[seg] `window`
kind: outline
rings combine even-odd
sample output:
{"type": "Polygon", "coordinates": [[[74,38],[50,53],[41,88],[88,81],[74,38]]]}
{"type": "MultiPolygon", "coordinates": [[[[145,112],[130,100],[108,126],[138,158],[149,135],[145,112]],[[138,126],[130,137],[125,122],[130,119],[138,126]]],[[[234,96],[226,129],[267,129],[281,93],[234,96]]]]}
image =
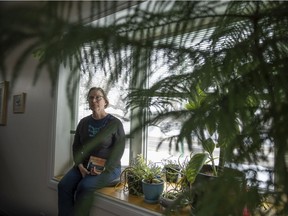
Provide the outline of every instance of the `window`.
{"type": "MultiPolygon", "coordinates": [[[[109,75],[104,71],[111,71],[115,70],[116,65],[114,63],[114,68],[109,67],[108,63],[100,66],[101,63],[99,63],[99,67],[94,68],[94,64],[87,62],[83,64],[83,69],[85,66],[85,70],[81,70],[79,85],[78,104],[78,111],[76,114],[78,123],[83,117],[91,114],[91,110],[89,108],[87,100],[86,101],[88,90],[94,86],[103,88],[106,93],[109,100],[109,105],[106,109],[107,112],[115,116],[120,119],[124,127],[125,133],[129,135],[130,129],[130,113],[126,106],[125,99],[128,93],[129,82],[129,78],[125,77],[119,77],[118,82],[112,85],[109,84],[109,75]]],[[[129,140],[127,137],[126,142],[126,146],[125,150],[124,155],[121,160],[122,166],[129,166],[129,140]]],[[[94,51],[95,58],[99,58],[97,51],[94,51]]],[[[89,47],[84,48],[90,53],[89,47]]],[[[109,60],[113,63],[113,57],[109,60]]]]}
{"type": "MultiPolygon", "coordinates": [[[[182,122],[180,118],[177,122],[175,119],[171,120],[167,119],[158,125],[148,126],[147,160],[150,160],[160,162],[163,160],[168,159],[176,161],[179,159],[181,161],[185,160],[185,158],[189,157],[191,153],[188,148],[186,141],[181,142],[179,146],[179,150],[177,152],[175,147],[176,141],[172,139],[172,144],[170,148],[169,143],[169,137],[176,136],[179,134],[182,122]],[[155,150],[158,144],[162,139],[167,139],[160,147],[157,152],[155,150]]],[[[182,73],[191,72],[194,66],[187,62],[187,65],[183,65],[175,68],[176,69],[171,72],[167,64],[171,64],[171,58],[169,62],[169,56],[163,52],[157,51],[152,55],[152,63],[150,68],[148,69],[150,77],[149,78],[148,86],[152,86],[155,82],[163,79],[168,76],[175,75],[182,73]]],[[[197,46],[197,44],[207,36],[213,32],[214,28],[209,29],[207,35],[207,29],[201,30],[197,32],[197,38],[194,34],[188,33],[183,35],[179,35],[178,38],[164,38],[154,42],[156,43],[171,43],[175,44],[175,47],[184,47],[197,46]],[[181,43],[180,37],[185,38],[185,44],[181,43]]],[[[181,110],[185,109],[185,104],[189,101],[179,101],[173,100],[173,106],[169,109],[177,110],[181,110]]],[[[191,135],[193,144],[193,153],[200,152],[203,150],[199,144],[197,139],[191,135]]],[[[214,151],[215,158],[219,158],[219,148],[214,151]]],[[[205,48],[209,44],[201,43],[201,47],[205,48]]]]}
{"type": "MultiPolygon", "coordinates": [[[[69,108],[68,104],[62,102],[66,96],[66,81],[69,78],[64,76],[69,73],[60,73],[58,92],[58,99],[55,112],[57,114],[55,136],[55,148],[51,153],[54,159],[52,166],[53,167],[52,176],[58,176],[63,174],[73,164],[71,148],[73,138],[73,134],[70,134],[70,130],[75,130],[76,126],[80,119],[87,115],[91,114],[86,101],[86,95],[90,87],[95,86],[102,87],[107,93],[110,103],[107,111],[120,119],[123,123],[126,134],[130,134],[130,129],[136,119],[130,119],[130,110],[126,110],[126,103],[125,99],[128,93],[131,77],[118,77],[118,82],[112,85],[109,82],[109,75],[106,71],[117,71],[117,66],[110,68],[111,64],[100,62],[97,65],[89,63],[89,58],[87,58],[87,62],[84,62],[81,72],[79,85],[75,94],[76,99],[75,114],[71,117],[67,111],[69,108]],[[89,70],[91,73],[84,72],[89,70]],[[61,103],[61,107],[57,105],[61,103]]],[[[169,152],[169,143],[165,141],[156,152],[156,148],[161,139],[178,134],[181,122],[164,121],[157,125],[149,125],[146,132],[133,139],[127,138],[125,153],[122,159],[122,165],[125,166],[129,165],[129,161],[137,154],[142,153],[149,160],[156,162],[160,162],[165,159],[177,160],[180,156],[181,160],[190,155],[186,142],[181,145],[180,151],[175,151],[174,146],[169,152]]],[[[170,72],[166,64],[167,57],[158,51],[152,58],[158,59],[148,68],[144,69],[144,73],[149,73],[149,80],[147,86],[152,85],[155,81],[163,78],[172,73],[177,73],[177,71],[170,72]]],[[[271,145],[269,142],[263,151],[269,152],[269,164],[262,163],[263,167],[269,167],[274,160],[274,152],[270,151],[271,145]]],[[[93,50],[86,46],[83,51],[91,54],[90,58],[99,57],[97,51],[93,50]]],[[[173,103],[173,109],[183,109],[185,102],[173,103]]],[[[197,140],[193,138],[195,151],[203,151],[197,144],[197,140]]],[[[192,70],[193,65],[186,65],[186,69],[192,70]]],[[[217,148],[214,155],[218,158],[219,152],[217,148]]],[[[185,37],[190,34],[178,36],[185,37]]],[[[174,43],[180,43],[174,39],[174,43]]],[[[113,63],[113,57],[109,60],[113,63]]],[[[64,67],[60,70],[66,70],[64,67]]],[[[162,42],[160,40],[154,42],[162,42]]],[[[194,37],[194,42],[197,42],[194,37]]],[[[78,83],[78,80],[73,81],[78,83]]],[[[260,178],[266,178],[261,176],[260,178]]]]}
{"type": "MultiPolygon", "coordinates": [[[[83,55],[85,55],[93,53],[94,57],[89,57],[86,58],[86,62],[84,62],[81,72],[79,88],[78,105],[77,122],[85,116],[91,114],[86,99],[86,95],[89,89],[93,86],[99,86],[106,90],[110,103],[110,104],[106,111],[118,117],[123,123],[126,134],[130,134],[130,129],[133,119],[130,118],[130,111],[126,109],[125,105],[126,103],[125,99],[128,93],[130,82],[130,77],[119,77],[118,82],[112,85],[109,84],[109,73],[106,72],[116,70],[116,65],[113,64],[113,60],[114,56],[109,60],[110,64],[107,62],[103,64],[100,62],[95,64],[95,59],[100,59],[101,52],[93,50],[86,46],[83,55]],[[88,60],[94,58],[94,62],[93,64],[88,60]]],[[[175,146],[176,140],[171,142],[173,146],[169,147],[169,140],[164,141],[157,150],[158,145],[163,139],[178,135],[181,124],[180,120],[177,122],[168,120],[156,125],[149,125],[147,129],[147,133],[144,133],[144,137],[140,136],[138,138],[144,138],[139,142],[132,139],[131,144],[134,146],[139,145],[134,154],[142,153],[146,158],[148,160],[161,163],[161,161],[165,159],[176,160],[180,159],[182,161],[191,154],[186,143],[185,142],[181,143],[179,151],[176,151],[175,146]]],[[[165,54],[158,51],[153,54],[152,58],[157,59],[157,61],[153,61],[151,67],[146,69],[146,73],[149,73],[150,77],[147,85],[149,86],[154,84],[156,80],[162,79],[169,75],[177,73],[177,71],[169,71],[167,64],[168,57],[164,55],[165,54]]],[[[126,149],[123,157],[122,158],[122,165],[126,166],[129,165],[130,158],[130,141],[127,137],[126,149]]],[[[184,108],[186,102],[173,102],[174,104],[173,108],[176,110],[184,108]]],[[[193,138],[195,152],[199,152],[203,150],[197,144],[197,140],[193,138]]],[[[197,40],[193,39],[193,43],[198,43],[201,38],[197,40]]],[[[214,155],[218,157],[219,151],[216,150],[214,155]]],[[[176,45],[180,41],[175,40],[176,45]]],[[[190,35],[188,34],[183,36],[186,37],[190,35]]],[[[127,69],[131,68],[128,64],[127,69]]],[[[207,31],[203,31],[203,35],[207,31]]],[[[186,43],[190,43],[189,39],[186,43]]],[[[187,46],[192,44],[186,44],[187,46]]],[[[127,55],[127,49],[125,54],[127,55]]]]}

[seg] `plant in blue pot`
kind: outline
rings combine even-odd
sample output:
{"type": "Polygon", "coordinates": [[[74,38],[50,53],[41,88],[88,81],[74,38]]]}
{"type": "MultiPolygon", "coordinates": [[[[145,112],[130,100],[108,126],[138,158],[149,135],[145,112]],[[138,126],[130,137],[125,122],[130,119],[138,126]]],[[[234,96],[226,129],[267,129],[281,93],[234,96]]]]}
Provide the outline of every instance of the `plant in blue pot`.
{"type": "Polygon", "coordinates": [[[145,171],[144,177],[142,181],[142,187],[144,196],[144,200],[145,202],[154,204],[159,202],[160,195],[163,193],[164,189],[164,180],[160,177],[162,177],[162,168],[158,165],[157,164],[150,161],[145,171]]]}

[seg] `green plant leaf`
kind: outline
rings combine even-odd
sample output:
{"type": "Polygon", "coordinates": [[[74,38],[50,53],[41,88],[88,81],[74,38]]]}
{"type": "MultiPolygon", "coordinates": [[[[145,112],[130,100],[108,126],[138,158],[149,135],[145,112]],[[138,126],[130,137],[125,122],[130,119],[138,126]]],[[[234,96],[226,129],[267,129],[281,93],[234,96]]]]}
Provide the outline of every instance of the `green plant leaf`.
{"type": "Polygon", "coordinates": [[[202,142],[203,149],[209,153],[209,155],[212,155],[215,148],[215,144],[213,140],[210,138],[207,139],[202,142]]]}
{"type": "Polygon", "coordinates": [[[200,171],[202,167],[205,163],[208,157],[208,154],[206,153],[198,153],[194,155],[193,155],[187,165],[186,170],[187,179],[191,185],[194,182],[196,177],[200,171]]]}

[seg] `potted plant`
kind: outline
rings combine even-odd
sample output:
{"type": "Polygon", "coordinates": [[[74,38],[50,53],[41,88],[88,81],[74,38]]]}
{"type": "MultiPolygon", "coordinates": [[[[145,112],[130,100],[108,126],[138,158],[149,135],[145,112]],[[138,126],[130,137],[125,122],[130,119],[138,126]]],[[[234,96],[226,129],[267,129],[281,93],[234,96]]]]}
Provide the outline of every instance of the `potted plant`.
{"type": "MultiPolygon", "coordinates": [[[[148,167],[145,160],[141,154],[139,154],[132,162],[130,166],[125,168],[122,172],[121,175],[121,179],[120,183],[124,185],[124,190],[129,192],[129,194],[140,196],[143,195],[142,184],[142,180],[144,177],[146,170],[147,172],[148,167]]],[[[119,185],[120,184],[116,185],[119,186],[119,185]]]]}
{"type": "Polygon", "coordinates": [[[208,155],[207,153],[198,153],[191,155],[189,159],[187,158],[185,159],[183,163],[181,163],[178,159],[179,163],[178,166],[180,167],[179,172],[180,178],[177,182],[173,184],[173,183],[169,185],[171,187],[166,187],[166,191],[163,194],[160,199],[160,203],[163,207],[167,208],[166,211],[174,211],[185,206],[186,206],[192,202],[191,197],[189,192],[191,187],[202,167],[205,163],[207,159],[208,155]]]}
{"type": "Polygon", "coordinates": [[[160,195],[163,193],[164,187],[164,181],[162,178],[162,170],[160,166],[155,163],[151,161],[150,160],[146,168],[145,173],[142,180],[142,185],[144,197],[144,201],[148,203],[158,203],[160,195]]]}
{"type": "Polygon", "coordinates": [[[230,204],[228,207],[222,207],[214,211],[218,215],[230,215],[228,214],[238,215],[242,212],[245,207],[246,203],[242,200],[237,200],[237,194],[242,193],[246,188],[246,178],[245,173],[231,167],[223,166],[216,165],[215,160],[213,153],[217,144],[210,138],[206,139],[201,139],[201,143],[203,148],[207,155],[207,159],[206,164],[204,164],[192,184],[190,196],[192,202],[191,205],[195,214],[198,212],[198,209],[204,210],[203,203],[207,203],[207,199],[209,198],[211,191],[215,191],[220,188],[217,185],[221,182],[226,185],[225,190],[221,190],[226,192],[225,196],[230,197],[226,200],[229,200],[230,204]]]}
{"type": "Polygon", "coordinates": [[[168,160],[164,160],[164,171],[167,183],[176,183],[178,180],[179,175],[181,170],[181,166],[179,165],[177,161],[168,160]]]}
{"type": "MultiPolygon", "coordinates": [[[[185,197],[183,191],[179,188],[175,187],[166,191],[160,196],[159,203],[161,206],[165,208],[165,212],[169,213],[168,212],[172,211],[174,212],[179,210],[189,205],[189,199],[187,199],[186,195],[185,197]]],[[[163,214],[167,215],[165,213],[163,214]]]]}
{"type": "Polygon", "coordinates": [[[214,209],[214,215],[241,215],[248,203],[244,200],[239,197],[239,194],[245,194],[246,186],[245,177],[244,173],[232,168],[225,167],[223,171],[216,176],[213,174],[212,165],[204,165],[201,171],[196,178],[194,182],[190,191],[191,198],[192,202],[191,204],[193,213],[203,215],[208,214],[206,208],[209,202],[214,204],[219,207],[214,209]],[[215,193],[220,193],[223,197],[218,200],[215,200],[212,198],[215,193]],[[220,189],[219,184],[226,185],[220,189]]]}

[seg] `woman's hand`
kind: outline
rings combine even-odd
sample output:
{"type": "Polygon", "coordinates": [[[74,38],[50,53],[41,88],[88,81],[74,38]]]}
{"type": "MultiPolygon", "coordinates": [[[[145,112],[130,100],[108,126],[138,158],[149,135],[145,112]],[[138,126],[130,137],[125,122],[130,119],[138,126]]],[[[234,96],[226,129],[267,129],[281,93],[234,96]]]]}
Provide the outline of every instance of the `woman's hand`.
{"type": "Polygon", "coordinates": [[[80,171],[83,178],[88,174],[90,174],[90,172],[82,165],[84,164],[80,164],[78,165],[79,171],[80,171]]]}

